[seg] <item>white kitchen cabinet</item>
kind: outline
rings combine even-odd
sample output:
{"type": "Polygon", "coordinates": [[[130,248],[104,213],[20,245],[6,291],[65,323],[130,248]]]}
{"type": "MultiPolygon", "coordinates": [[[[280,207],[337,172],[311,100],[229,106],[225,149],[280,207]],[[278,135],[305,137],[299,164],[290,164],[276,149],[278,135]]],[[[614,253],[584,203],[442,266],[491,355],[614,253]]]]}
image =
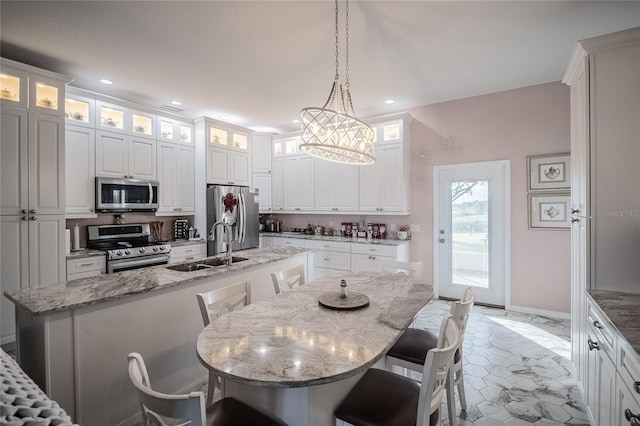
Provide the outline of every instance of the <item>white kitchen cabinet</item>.
{"type": "Polygon", "coordinates": [[[271,212],[272,208],[271,203],[272,198],[271,191],[271,174],[254,174],[253,176],[252,183],[253,187],[258,194],[259,210],[261,212],[271,212]]]}
{"type": "MultiPolygon", "coordinates": [[[[65,264],[65,220],[64,215],[49,215],[28,214],[24,215],[0,215],[0,244],[2,255],[2,266],[0,270],[0,278],[3,292],[12,289],[46,286],[64,281],[66,277],[65,264]]],[[[2,297],[2,318],[0,341],[5,343],[13,340],[15,331],[14,308],[12,303],[7,303],[6,298],[2,297]]]]}
{"type": "Polygon", "coordinates": [[[95,100],[78,94],[67,92],[65,99],[65,121],[67,125],[85,127],[95,129],[96,118],[95,115],[95,100]]]}
{"type": "Polygon", "coordinates": [[[2,109],[1,128],[2,142],[1,149],[1,176],[3,185],[0,197],[2,214],[16,215],[28,212],[35,214],[64,214],[64,162],[65,158],[64,139],[64,121],[62,117],[5,107],[2,109]]]}
{"type": "Polygon", "coordinates": [[[640,361],[635,352],[624,339],[618,339],[618,353],[617,360],[618,364],[616,384],[616,390],[614,398],[616,402],[614,424],[619,425],[623,425],[635,418],[636,422],[640,421],[640,361]]]}
{"type": "Polygon", "coordinates": [[[283,199],[284,210],[291,211],[310,211],[314,210],[314,161],[313,157],[306,155],[297,155],[283,158],[283,199]]]}
{"type": "Polygon", "coordinates": [[[66,262],[66,269],[67,273],[66,277],[67,281],[101,275],[106,273],[106,256],[93,256],[89,257],[69,259],[66,262]]]}
{"type": "Polygon", "coordinates": [[[385,261],[409,261],[409,243],[403,243],[396,246],[389,245],[358,243],[351,243],[351,272],[364,272],[368,271],[375,272],[381,272],[385,261]]]}
{"type": "Polygon", "coordinates": [[[171,251],[171,255],[169,261],[170,264],[182,262],[188,262],[200,260],[207,257],[206,249],[206,242],[202,241],[201,243],[190,244],[186,245],[172,246],[171,251]]]}
{"type": "Polygon", "coordinates": [[[248,186],[250,182],[249,155],[232,151],[222,148],[207,147],[207,183],[212,184],[216,184],[248,186]]]}
{"type": "Polygon", "coordinates": [[[97,217],[95,210],[95,130],[85,127],[67,125],[65,129],[65,156],[66,160],[65,175],[65,207],[66,218],[86,218],[97,217]]]}
{"type": "Polygon", "coordinates": [[[306,242],[306,248],[315,249],[314,255],[314,279],[318,279],[326,276],[338,274],[343,275],[351,270],[351,244],[347,242],[308,240],[306,242]]]}
{"type": "Polygon", "coordinates": [[[359,204],[358,201],[359,191],[358,180],[359,166],[337,163],[319,159],[314,159],[315,172],[314,189],[316,211],[337,212],[357,212],[359,204]]]}
{"type": "Polygon", "coordinates": [[[157,124],[156,137],[158,141],[169,142],[193,146],[194,142],[193,129],[193,125],[189,123],[162,116],[157,116],[157,124]]]}
{"type": "Polygon", "coordinates": [[[271,154],[272,150],[272,134],[263,134],[257,133],[252,135],[252,174],[271,174],[272,158],[271,154]]]}
{"type": "Polygon", "coordinates": [[[113,177],[117,178],[126,177],[139,179],[156,180],[156,141],[144,138],[99,130],[96,133],[96,176],[105,177],[113,177]]]}
{"type": "Polygon", "coordinates": [[[157,151],[157,162],[159,189],[159,204],[156,215],[160,216],[167,215],[191,215],[195,214],[195,194],[194,151],[193,147],[179,144],[164,142],[158,142],[157,151]]]}
{"type": "Polygon", "coordinates": [[[284,158],[274,158],[272,161],[271,188],[271,192],[272,196],[271,207],[273,211],[284,211],[284,158]]]}
{"type": "Polygon", "coordinates": [[[129,133],[129,129],[131,128],[131,117],[126,107],[98,100],[96,102],[96,130],[104,130],[117,133],[129,133]]]}
{"type": "Polygon", "coordinates": [[[372,165],[359,167],[359,211],[364,212],[382,212],[404,213],[408,212],[408,183],[407,172],[409,165],[407,158],[408,152],[404,143],[376,146],[376,162],[372,165]]]}
{"type": "MultiPolygon", "coordinates": [[[[640,105],[637,101],[640,97],[640,29],[636,28],[578,42],[562,82],[570,86],[571,112],[571,197],[572,229],[571,240],[572,326],[571,330],[572,356],[578,379],[587,393],[595,385],[592,379],[594,360],[593,351],[588,351],[588,325],[586,307],[586,290],[607,290],[639,293],[634,283],[640,281],[640,241],[630,229],[638,229],[640,225],[640,194],[637,190],[640,180],[638,152],[640,105]]],[[[590,413],[595,409],[588,403],[590,413]]]]}

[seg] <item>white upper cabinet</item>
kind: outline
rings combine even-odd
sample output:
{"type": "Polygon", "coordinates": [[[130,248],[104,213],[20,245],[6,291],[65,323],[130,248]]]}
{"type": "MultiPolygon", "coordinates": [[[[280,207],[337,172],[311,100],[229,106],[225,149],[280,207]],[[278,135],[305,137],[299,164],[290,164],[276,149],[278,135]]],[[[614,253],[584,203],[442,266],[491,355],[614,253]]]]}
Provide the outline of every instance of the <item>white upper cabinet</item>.
{"type": "Polygon", "coordinates": [[[65,201],[66,207],[65,212],[67,218],[77,218],[96,217],[95,207],[95,130],[87,127],[67,125],[65,131],[65,154],[66,160],[65,177],[65,201]]]}
{"type": "Polygon", "coordinates": [[[95,106],[95,100],[87,97],[71,93],[67,93],[65,100],[65,114],[66,124],[91,128],[95,128],[96,121],[95,106]]]}
{"type": "Polygon", "coordinates": [[[271,173],[272,164],[271,148],[272,150],[272,138],[271,134],[254,134],[252,137],[252,174],[267,174],[271,173]]]}
{"type": "Polygon", "coordinates": [[[271,180],[272,178],[272,174],[254,174],[252,181],[253,188],[254,188],[258,195],[257,199],[259,203],[259,212],[270,212],[272,208],[272,196],[271,192],[272,184],[271,180]]]}
{"type": "Polygon", "coordinates": [[[128,133],[131,126],[131,118],[126,107],[105,102],[98,100],[96,103],[96,129],[103,130],[107,130],[111,132],[128,133]]]}
{"type": "Polygon", "coordinates": [[[407,190],[408,181],[405,177],[404,167],[408,167],[405,158],[405,149],[403,143],[376,146],[376,161],[373,165],[360,167],[359,176],[360,211],[375,212],[403,212],[408,210],[407,190]]]}
{"type": "Polygon", "coordinates": [[[155,127],[156,115],[140,111],[130,110],[131,117],[130,124],[129,132],[133,134],[138,137],[154,139],[156,138],[156,125],[155,127]]]}
{"type": "Polygon", "coordinates": [[[156,215],[194,214],[195,210],[194,167],[194,152],[193,147],[186,146],[165,142],[159,142],[157,149],[157,163],[159,187],[159,206],[156,215]]]}
{"type": "Polygon", "coordinates": [[[274,158],[272,162],[271,186],[271,209],[274,211],[284,211],[284,158],[274,158]]]}
{"type": "Polygon", "coordinates": [[[283,172],[284,182],[283,186],[284,206],[284,210],[291,211],[314,211],[314,158],[307,155],[297,155],[283,158],[283,172]]]}
{"type": "Polygon", "coordinates": [[[196,120],[196,128],[200,134],[204,134],[206,149],[206,179],[208,184],[249,186],[251,178],[251,141],[252,135],[250,130],[245,129],[205,117],[196,120]]]}
{"type": "Polygon", "coordinates": [[[156,142],[148,139],[124,135],[112,132],[96,131],[96,176],[105,177],[124,177],[153,180],[156,178],[156,142]]]}
{"type": "Polygon", "coordinates": [[[157,116],[157,129],[156,136],[158,141],[163,141],[183,144],[193,146],[194,142],[193,125],[189,123],[172,119],[167,117],[157,116]]]}
{"type": "Polygon", "coordinates": [[[350,165],[337,163],[319,159],[315,159],[315,210],[320,211],[345,212],[358,212],[358,200],[359,195],[358,180],[359,166],[350,165]]]}

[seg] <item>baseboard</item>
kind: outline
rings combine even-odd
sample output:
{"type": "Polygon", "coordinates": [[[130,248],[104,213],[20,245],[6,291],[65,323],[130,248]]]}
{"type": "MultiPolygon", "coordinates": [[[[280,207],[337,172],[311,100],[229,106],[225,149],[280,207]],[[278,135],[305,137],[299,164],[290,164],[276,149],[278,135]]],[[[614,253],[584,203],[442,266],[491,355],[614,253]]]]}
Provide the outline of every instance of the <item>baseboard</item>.
{"type": "Polygon", "coordinates": [[[568,320],[572,319],[570,313],[561,312],[541,309],[527,307],[514,305],[511,305],[508,310],[524,313],[533,314],[541,316],[559,319],[568,320]]]}

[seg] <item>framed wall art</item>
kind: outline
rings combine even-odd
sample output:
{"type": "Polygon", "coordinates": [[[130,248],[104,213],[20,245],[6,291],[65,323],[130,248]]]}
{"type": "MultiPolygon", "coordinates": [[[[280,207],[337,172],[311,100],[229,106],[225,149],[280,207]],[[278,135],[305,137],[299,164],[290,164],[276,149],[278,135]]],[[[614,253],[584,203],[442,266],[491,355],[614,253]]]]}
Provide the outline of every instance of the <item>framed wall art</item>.
{"type": "Polygon", "coordinates": [[[570,165],[570,154],[565,153],[563,154],[558,154],[535,156],[527,156],[528,185],[528,191],[534,192],[549,191],[570,191],[570,178],[571,174],[570,165]]]}
{"type": "Polygon", "coordinates": [[[529,229],[570,229],[570,204],[571,202],[569,193],[552,194],[529,194],[529,229]]]}

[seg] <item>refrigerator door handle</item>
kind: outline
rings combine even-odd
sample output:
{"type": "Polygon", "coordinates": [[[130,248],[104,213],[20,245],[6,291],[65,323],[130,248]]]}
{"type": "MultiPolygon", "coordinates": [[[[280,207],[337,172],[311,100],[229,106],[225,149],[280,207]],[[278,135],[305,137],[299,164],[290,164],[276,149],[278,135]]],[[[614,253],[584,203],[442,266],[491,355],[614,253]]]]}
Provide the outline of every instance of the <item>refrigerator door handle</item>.
{"type": "Polygon", "coordinates": [[[240,243],[244,242],[246,233],[246,224],[247,218],[245,201],[243,193],[239,193],[239,200],[238,213],[239,217],[238,242],[240,243]]]}

